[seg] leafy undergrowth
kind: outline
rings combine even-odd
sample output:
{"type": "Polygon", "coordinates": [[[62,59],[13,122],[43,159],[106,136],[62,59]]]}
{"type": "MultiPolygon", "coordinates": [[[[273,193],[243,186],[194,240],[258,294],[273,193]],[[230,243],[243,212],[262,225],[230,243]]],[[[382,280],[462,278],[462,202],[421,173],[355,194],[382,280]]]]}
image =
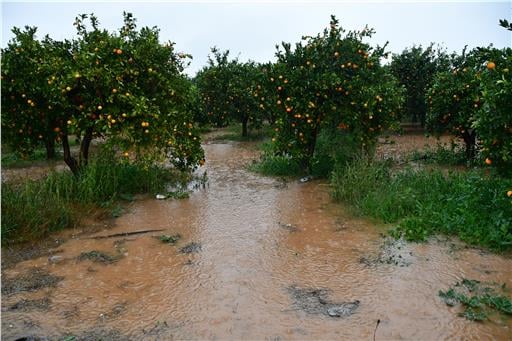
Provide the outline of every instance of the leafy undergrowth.
{"type": "Polygon", "coordinates": [[[504,294],[509,291],[505,284],[501,285],[494,283],[486,283],[475,280],[468,279],[464,279],[457,283],[446,291],[439,291],[439,295],[447,305],[452,306],[460,304],[465,308],[459,315],[469,320],[478,321],[482,321],[486,320],[492,315],[497,313],[501,314],[512,315],[512,300],[504,294]]]}
{"type": "Polygon", "coordinates": [[[151,166],[123,161],[118,161],[112,158],[99,158],[88,165],[79,176],[74,176],[69,172],[52,172],[45,179],[31,180],[21,183],[2,183],[2,194],[1,198],[2,210],[1,232],[2,244],[20,242],[42,237],[53,231],[78,225],[80,218],[99,208],[108,211],[115,217],[122,213],[122,209],[119,205],[119,200],[132,200],[134,194],[151,193],[158,193],[166,190],[167,185],[187,181],[187,176],[159,166],[151,166]]]}
{"type": "Polygon", "coordinates": [[[332,179],[333,197],[354,207],[357,213],[375,218],[387,223],[393,223],[398,226],[391,232],[394,237],[404,236],[408,241],[423,241],[433,234],[440,233],[457,236],[465,242],[486,247],[498,251],[512,250],[512,199],[507,196],[507,191],[512,189],[512,179],[503,178],[493,175],[489,176],[480,170],[474,170],[466,172],[444,174],[439,170],[415,170],[409,169],[392,173],[390,163],[381,163],[360,159],[344,167],[337,168],[333,173],[332,179]]]}

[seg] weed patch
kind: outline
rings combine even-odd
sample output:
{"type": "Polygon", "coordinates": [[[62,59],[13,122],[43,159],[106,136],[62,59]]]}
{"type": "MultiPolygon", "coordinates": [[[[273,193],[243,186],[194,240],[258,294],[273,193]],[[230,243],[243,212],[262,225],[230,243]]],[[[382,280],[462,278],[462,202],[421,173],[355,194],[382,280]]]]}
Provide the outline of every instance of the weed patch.
{"type": "Polygon", "coordinates": [[[503,314],[512,315],[512,300],[504,294],[507,290],[505,284],[500,286],[495,283],[484,283],[476,280],[464,279],[457,283],[446,291],[439,291],[439,295],[444,302],[450,306],[462,305],[464,309],[459,315],[469,320],[478,321],[483,321],[488,319],[490,315],[497,313],[503,314]]]}
{"type": "MultiPolygon", "coordinates": [[[[140,193],[154,193],[164,191],[169,184],[180,184],[189,180],[190,176],[160,167],[120,161],[110,158],[101,158],[90,163],[77,177],[67,172],[52,172],[46,178],[38,180],[32,180],[19,184],[6,183],[2,185],[2,224],[1,235],[3,244],[21,242],[42,237],[53,231],[76,226],[79,222],[81,217],[88,214],[93,208],[99,207],[107,211],[111,217],[119,217],[123,212],[123,208],[118,204],[119,200],[133,200],[133,195],[140,193]]],[[[169,194],[177,198],[187,197],[188,192],[178,191],[169,194]]]]}
{"type": "Polygon", "coordinates": [[[176,234],[174,235],[163,235],[156,237],[155,238],[159,239],[162,243],[171,244],[175,244],[181,239],[181,235],[180,234],[176,234]]]}
{"type": "Polygon", "coordinates": [[[457,236],[462,240],[470,244],[483,246],[498,251],[512,249],[512,210],[510,198],[506,196],[506,190],[512,188],[512,179],[485,175],[482,171],[476,170],[460,173],[444,174],[440,171],[420,170],[409,169],[393,173],[389,163],[372,162],[364,159],[360,159],[343,167],[338,167],[332,174],[332,194],[335,199],[349,204],[360,214],[376,218],[386,223],[395,223],[397,227],[390,233],[395,237],[403,237],[409,241],[424,241],[433,234],[438,233],[457,236]]]}

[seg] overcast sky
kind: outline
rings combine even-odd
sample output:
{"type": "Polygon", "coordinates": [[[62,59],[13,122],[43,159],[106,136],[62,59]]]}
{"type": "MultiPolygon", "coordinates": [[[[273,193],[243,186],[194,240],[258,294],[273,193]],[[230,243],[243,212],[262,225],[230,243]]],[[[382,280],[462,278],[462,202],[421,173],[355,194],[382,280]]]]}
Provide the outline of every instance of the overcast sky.
{"type": "Polygon", "coordinates": [[[493,44],[497,47],[510,47],[512,43],[512,33],[498,26],[498,20],[502,18],[511,19],[512,1],[491,2],[431,1],[427,2],[347,1],[268,1],[262,1],[142,2],[33,2],[2,2],[2,47],[6,46],[7,41],[12,38],[11,27],[38,26],[39,37],[49,34],[54,39],[72,38],[75,34],[73,23],[75,16],[80,13],[95,13],[99,19],[102,27],[112,31],[122,26],[122,11],[132,12],[137,19],[139,26],[158,26],[161,30],[161,41],[171,40],[176,43],[177,50],[192,54],[194,58],[187,72],[192,75],[206,63],[207,56],[212,46],[228,49],[242,60],[268,61],[274,59],[275,45],[283,41],[295,43],[304,35],[314,35],[328,25],[331,13],[336,15],[345,29],[362,29],[366,24],[378,31],[372,39],[373,44],[382,44],[389,40],[389,51],[398,52],[414,44],[427,45],[431,42],[440,43],[450,51],[459,51],[466,45],[472,47],[493,44]]]}

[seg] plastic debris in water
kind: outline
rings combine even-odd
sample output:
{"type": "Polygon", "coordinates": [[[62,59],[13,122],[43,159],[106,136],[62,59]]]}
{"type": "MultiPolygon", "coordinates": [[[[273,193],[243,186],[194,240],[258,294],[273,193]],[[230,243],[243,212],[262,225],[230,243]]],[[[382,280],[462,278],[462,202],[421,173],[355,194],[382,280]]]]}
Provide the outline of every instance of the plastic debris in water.
{"type": "Polygon", "coordinates": [[[313,176],[309,175],[309,176],[304,177],[300,179],[300,182],[303,183],[307,182],[313,179],[313,176]]]}

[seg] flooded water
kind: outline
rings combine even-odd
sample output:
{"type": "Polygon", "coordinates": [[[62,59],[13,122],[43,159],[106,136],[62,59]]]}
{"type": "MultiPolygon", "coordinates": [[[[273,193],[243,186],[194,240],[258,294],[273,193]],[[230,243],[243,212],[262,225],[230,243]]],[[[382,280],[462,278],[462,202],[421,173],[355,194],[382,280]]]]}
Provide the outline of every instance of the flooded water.
{"type": "Polygon", "coordinates": [[[10,340],[29,335],[56,337],[71,334],[89,338],[166,339],[352,339],[375,340],[404,339],[428,340],[449,339],[512,339],[512,322],[510,318],[493,317],[489,322],[474,323],[457,316],[460,307],[448,307],[437,294],[464,278],[500,282],[512,288],[512,259],[472,249],[458,247],[448,241],[433,241],[427,244],[409,244],[387,241],[382,236],[384,228],[365,220],[352,217],[339,205],[331,202],[327,183],[322,181],[298,182],[263,177],[247,171],[245,166],[258,156],[254,145],[234,143],[211,143],[205,145],[209,186],[182,200],[140,200],[131,204],[126,214],[117,219],[114,228],[94,234],[81,234],[59,246],[53,258],[44,257],[21,262],[4,272],[4,279],[34,272],[36,268],[61,278],[37,291],[33,286],[3,294],[2,311],[3,339],[10,340]],[[353,309],[341,318],[315,312],[314,304],[350,303],[353,309]],[[97,251],[113,256],[102,263],[78,259],[81,253],[97,251]],[[165,231],[96,240],[90,237],[159,228],[165,231]],[[181,239],[174,245],[164,243],[154,237],[181,234],[181,239]],[[21,310],[19,302],[34,303],[21,310]]]}

